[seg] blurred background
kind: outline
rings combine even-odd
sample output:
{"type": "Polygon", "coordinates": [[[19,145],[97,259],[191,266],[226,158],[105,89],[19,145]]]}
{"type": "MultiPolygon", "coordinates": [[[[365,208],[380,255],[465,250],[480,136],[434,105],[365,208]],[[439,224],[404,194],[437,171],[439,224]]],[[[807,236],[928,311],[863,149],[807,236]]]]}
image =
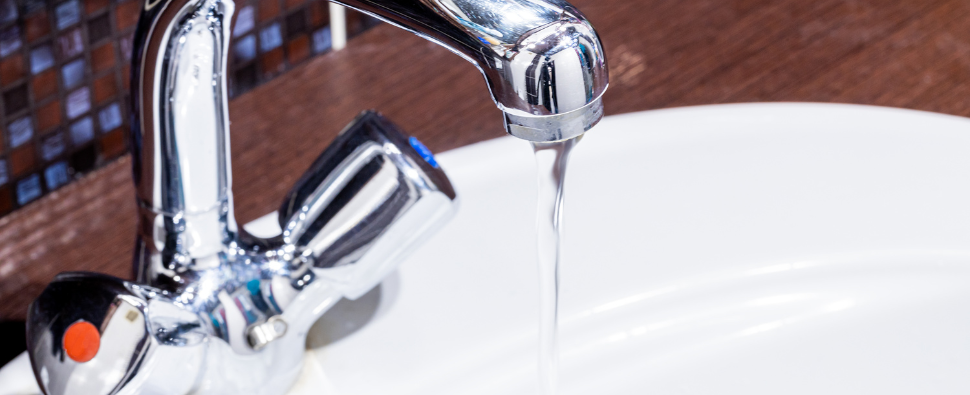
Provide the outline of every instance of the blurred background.
{"type": "MultiPolygon", "coordinates": [[[[132,40],[142,1],[72,0],[57,2],[38,0],[0,0],[0,84],[2,88],[0,107],[0,215],[5,215],[68,183],[72,180],[126,153],[129,79],[132,40]]],[[[228,78],[231,98],[240,95],[315,56],[332,50],[332,36],[328,2],[321,0],[242,0],[237,5],[228,78]]],[[[361,13],[351,12],[346,17],[347,34],[355,36],[380,22],[361,13]]]]}
{"type": "MultiPolygon", "coordinates": [[[[970,116],[970,3],[958,0],[681,0],[573,0],[600,31],[610,64],[611,85],[604,99],[607,114],[700,104],[766,101],[809,101],[855,103],[908,108],[970,116]]],[[[129,278],[135,223],[135,208],[128,155],[128,76],[133,32],[142,0],[0,0],[0,334],[0,364],[23,349],[23,320],[28,305],[58,271],[85,270],[129,278]]],[[[319,0],[238,0],[236,4],[229,69],[234,191],[238,223],[245,223],[274,210],[284,194],[337,132],[361,110],[374,107],[438,152],[503,135],[501,119],[476,69],[443,48],[356,12],[347,11],[347,48],[334,52],[329,3],[319,0]]]]}
{"type": "MultiPolygon", "coordinates": [[[[125,155],[128,147],[129,79],[133,35],[143,2],[139,0],[76,0],[60,1],[30,0],[0,0],[0,170],[0,218],[125,155]]],[[[228,76],[230,97],[236,97],[316,56],[333,50],[334,39],[328,1],[321,0],[240,0],[236,4],[228,76]]],[[[0,336],[12,341],[0,342],[0,366],[25,349],[23,320],[5,320],[0,314],[0,336]]],[[[344,12],[338,24],[337,41],[344,41],[378,24],[378,20],[353,11],[344,12]]]]}

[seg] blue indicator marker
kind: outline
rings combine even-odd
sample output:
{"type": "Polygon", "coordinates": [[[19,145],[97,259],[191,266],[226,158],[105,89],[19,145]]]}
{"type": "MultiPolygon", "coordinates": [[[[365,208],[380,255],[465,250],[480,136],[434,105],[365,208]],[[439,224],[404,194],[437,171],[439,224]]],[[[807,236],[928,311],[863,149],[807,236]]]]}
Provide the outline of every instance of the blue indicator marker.
{"type": "Polygon", "coordinates": [[[435,168],[439,168],[439,165],[436,161],[432,152],[415,137],[410,137],[409,140],[410,145],[414,148],[423,159],[435,168]]]}
{"type": "Polygon", "coordinates": [[[248,282],[247,282],[246,286],[251,295],[256,296],[260,291],[260,281],[255,279],[248,282]]]}

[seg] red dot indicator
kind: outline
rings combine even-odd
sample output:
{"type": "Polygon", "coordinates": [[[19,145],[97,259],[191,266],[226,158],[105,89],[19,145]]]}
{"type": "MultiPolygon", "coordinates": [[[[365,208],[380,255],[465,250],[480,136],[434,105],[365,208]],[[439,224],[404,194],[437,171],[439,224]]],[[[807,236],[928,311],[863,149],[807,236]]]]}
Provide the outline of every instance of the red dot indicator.
{"type": "Polygon", "coordinates": [[[86,321],[81,320],[74,323],[65,331],[63,339],[63,347],[69,357],[73,360],[80,363],[88,362],[96,356],[100,346],[100,335],[97,328],[92,324],[86,321]]]}

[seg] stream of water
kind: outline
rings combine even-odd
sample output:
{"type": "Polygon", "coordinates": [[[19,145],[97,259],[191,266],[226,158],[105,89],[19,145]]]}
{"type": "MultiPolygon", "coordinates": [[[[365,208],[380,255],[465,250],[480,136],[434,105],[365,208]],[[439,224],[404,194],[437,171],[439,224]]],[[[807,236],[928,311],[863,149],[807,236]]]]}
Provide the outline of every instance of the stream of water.
{"type": "Polygon", "coordinates": [[[532,143],[536,155],[538,190],[537,217],[537,243],[540,286],[540,314],[538,367],[541,395],[553,395],[557,394],[559,357],[558,348],[558,320],[559,270],[562,248],[562,215],[564,195],[564,181],[570,152],[583,136],[558,142],[546,143],[532,143]]]}

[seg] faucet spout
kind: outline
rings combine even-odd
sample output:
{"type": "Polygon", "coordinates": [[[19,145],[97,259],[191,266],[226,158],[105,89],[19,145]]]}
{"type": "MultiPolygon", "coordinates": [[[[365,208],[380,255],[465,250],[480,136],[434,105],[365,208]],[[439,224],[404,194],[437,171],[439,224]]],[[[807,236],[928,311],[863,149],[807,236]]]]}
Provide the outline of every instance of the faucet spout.
{"type": "Polygon", "coordinates": [[[543,142],[563,140],[578,136],[596,124],[603,116],[601,97],[607,88],[609,79],[605,53],[600,40],[588,19],[575,7],[562,0],[336,0],[336,2],[372,15],[441,45],[474,64],[483,74],[493,99],[503,114],[508,134],[530,141],[543,142]]]}

